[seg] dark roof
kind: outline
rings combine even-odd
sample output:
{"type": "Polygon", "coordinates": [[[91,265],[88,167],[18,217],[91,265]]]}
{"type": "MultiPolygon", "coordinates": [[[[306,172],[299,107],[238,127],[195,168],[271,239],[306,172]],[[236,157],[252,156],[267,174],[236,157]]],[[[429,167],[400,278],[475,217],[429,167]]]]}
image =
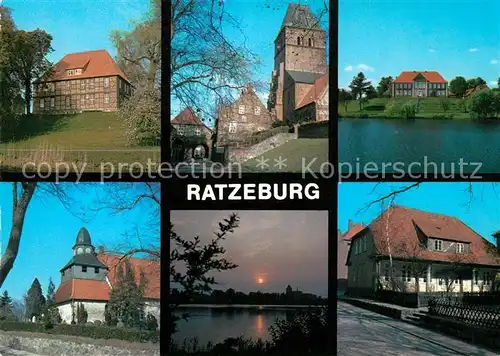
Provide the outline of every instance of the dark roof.
{"type": "Polygon", "coordinates": [[[294,82],[299,83],[303,83],[314,84],[317,79],[324,75],[324,73],[307,72],[301,71],[287,71],[287,72],[294,82]]]}
{"type": "Polygon", "coordinates": [[[77,245],[88,245],[92,246],[90,235],[88,231],[85,227],[82,227],[79,232],[76,239],[75,243],[75,247],[77,245]]]}
{"type": "Polygon", "coordinates": [[[282,24],[280,30],[286,27],[304,28],[309,29],[322,30],[318,20],[312,13],[310,9],[307,5],[303,5],[290,3],[287,9],[287,11],[282,24]]]}
{"type": "Polygon", "coordinates": [[[99,260],[95,254],[91,253],[85,253],[83,254],[77,254],[72,257],[72,259],[59,271],[62,271],[72,266],[73,265],[83,265],[91,267],[96,267],[107,268],[106,264],[105,264],[99,260]]]}

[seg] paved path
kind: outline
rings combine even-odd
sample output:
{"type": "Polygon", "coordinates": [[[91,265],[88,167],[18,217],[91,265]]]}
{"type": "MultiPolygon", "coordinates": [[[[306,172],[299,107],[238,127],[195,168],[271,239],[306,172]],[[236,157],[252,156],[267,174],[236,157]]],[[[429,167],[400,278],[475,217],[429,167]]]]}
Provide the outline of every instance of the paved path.
{"type": "Polygon", "coordinates": [[[448,356],[455,355],[478,356],[495,356],[499,354],[458,340],[402,321],[393,319],[346,303],[337,301],[337,356],[371,356],[375,355],[394,356],[412,356],[416,355],[427,356],[448,356]]]}

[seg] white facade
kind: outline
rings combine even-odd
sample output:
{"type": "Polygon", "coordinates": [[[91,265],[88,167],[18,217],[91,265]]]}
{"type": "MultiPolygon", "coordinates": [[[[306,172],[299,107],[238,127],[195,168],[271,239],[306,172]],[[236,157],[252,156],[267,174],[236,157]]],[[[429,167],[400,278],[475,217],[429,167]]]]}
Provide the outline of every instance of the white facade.
{"type": "MultiPolygon", "coordinates": [[[[88,322],[94,322],[98,320],[104,323],[105,319],[104,314],[106,302],[80,302],[74,301],[76,302],[69,302],[59,305],[58,308],[63,323],[71,324],[73,312],[76,314],[77,303],[82,303],[84,307],[88,314],[88,322]]],[[[160,325],[160,301],[145,301],[145,314],[152,313],[150,314],[154,315],[160,325]]]]}

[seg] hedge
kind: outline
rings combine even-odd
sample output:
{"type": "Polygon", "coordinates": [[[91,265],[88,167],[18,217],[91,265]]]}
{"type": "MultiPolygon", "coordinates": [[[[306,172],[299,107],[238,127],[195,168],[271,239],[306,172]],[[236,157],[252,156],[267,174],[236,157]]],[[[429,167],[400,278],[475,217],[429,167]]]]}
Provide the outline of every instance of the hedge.
{"type": "Polygon", "coordinates": [[[57,324],[50,328],[46,328],[43,323],[32,323],[16,322],[2,321],[0,324],[0,330],[7,331],[20,331],[44,333],[58,335],[68,335],[93,338],[94,339],[116,339],[134,342],[149,342],[158,343],[160,339],[160,331],[152,331],[104,326],[83,325],[73,324],[57,324]]]}

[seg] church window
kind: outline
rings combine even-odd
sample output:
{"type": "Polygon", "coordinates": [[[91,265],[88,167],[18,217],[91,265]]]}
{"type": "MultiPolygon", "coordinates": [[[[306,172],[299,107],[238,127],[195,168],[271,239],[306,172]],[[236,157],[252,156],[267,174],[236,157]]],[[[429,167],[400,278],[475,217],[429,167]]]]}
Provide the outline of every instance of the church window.
{"type": "Polygon", "coordinates": [[[100,273],[99,272],[99,267],[95,267],[95,269],[94,269],[96,274],[100,273]]]}
{"type": "Polygon", "coordinates": [[[245,107],[244,105],[240,105],[238,109],[238,113],[240,114],[244,114],[245,112],[245,107]]]}
{"type": "Polygon", "coordinates": [[[237,129],[237,123],[233,122],[232,122],[230,123],[229,124],[229,133],[236,133],[237,129]]]}
{"type": "Polygon", "coordinates": [[[260,108],[261,110],[260,106],[255,106],[254,110],[254,114],[256,115],[260,115],[260,108]]]}
{"type": "Polygon", "coordinates": [[[82,272],[86,273],[87,271],[87,266],[82,266],[82,272]]]}
{"type": "Polygon", "coordinates": [[[87,254],[91,253],[91,248],[89,247],[86,248],[86,253],[89,253],[87,254]]]}
{"type": "Polygon", "coordinates": [[[77,254],[82,254],[83,253],[83,249],[84,248],[80,247],[78,248],[77,249],[77,254]]]}
{"type": "Polygon", "coordinates": [[[311,37],[310,39],[309,37],[308,42],[309,47],[313,47],[314,45],[314,41],[311,37]]]}
{"type": "Polygon", "coordinates": [[[297,39],[297,45],[301,45],[301,40],[302,40],[300,36],[298,36],[297,39]]]}

